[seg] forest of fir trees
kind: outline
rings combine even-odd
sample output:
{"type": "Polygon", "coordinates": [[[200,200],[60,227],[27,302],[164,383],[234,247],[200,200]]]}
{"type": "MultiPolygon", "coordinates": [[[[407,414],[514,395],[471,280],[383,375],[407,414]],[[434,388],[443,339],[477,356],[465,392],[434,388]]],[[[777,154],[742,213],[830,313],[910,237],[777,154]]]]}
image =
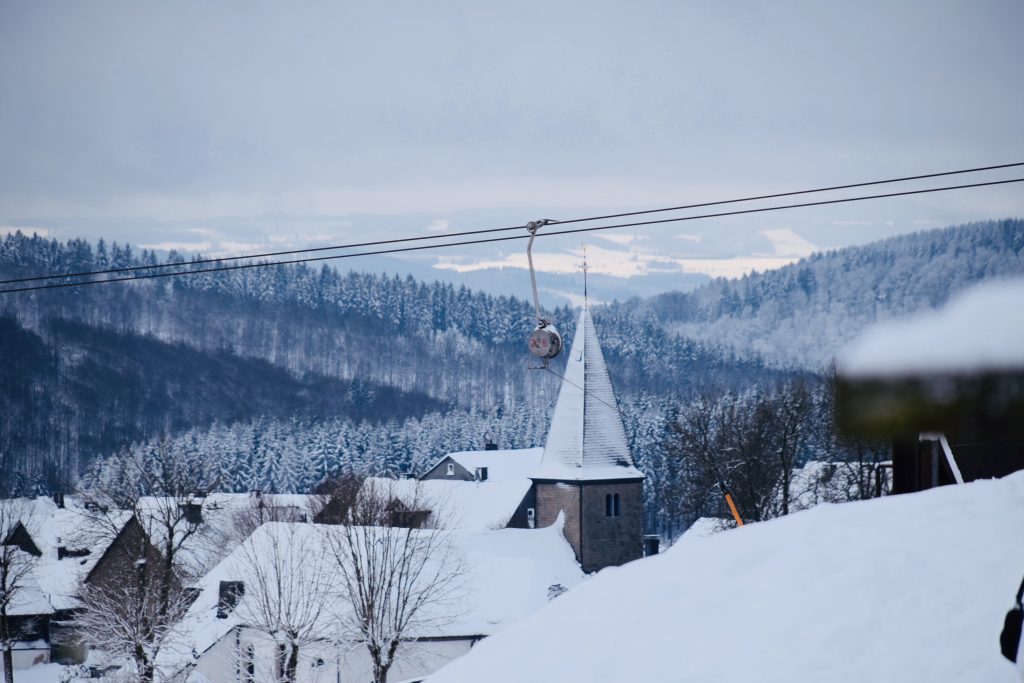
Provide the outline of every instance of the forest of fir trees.
{"type": "MultiPolygon", "coordinates": [[[[645,526],[647,533],[657,533],[671,541],[699,517],[728,517],[718,486],[720,476],[731,488],[747,520],[756,521],[777,517],[817,502],[851,500],[873,495],[873,465],[889,457],[887,444],[843,443],[833,429],[830,385],[796,380],[772,386],[701,396],[683,402],[645,394],[619,401],[628,440],[637,465],[645,475],[645,526]],[[832,464],[809,479],[799,473],[810,461],[832,464]]],[[[148,492],[142,472],[156,470],[158,462],[167,457],[196,473],[208,490],[232,492],[309,493],[323,483],[349,476],[417,477],[450,451],[480,450],[489,439],[503,450],[544,446],[550,412],[521,408],[509,411],[431,413],[419,418],[381,424],[344,420],[258,419],[134,443],[97,462],[79,484],[81,489],[117,490],[145,496],[148,492]]]]}
{"type": "MultiPolygon", "coordinates": [[[[40,340],[39,359],[60,358],[52,388],[24,383],[18,363],[0,364],[0,399],[15,407],[27,396],[42,396],[48,409],[0,425],[0,471],[14,472],[29,459],[78,468],[59,479],[24,478],[23,485],[32,490],[75,484],[81,471],[89,478],[119,476],[118,460],[169,451],[201,459],[211,483],[223,490],[307,490],[322,478],[348,470],[372,474],[413,474],[448,451],[479,448],[487,431],[504,447],[541,446],[558,382],[525,371],[521,339],[533,316],[526,301],[482,294],[449,284],[299,265],[264,268],[119,285],[40,292],[0,299],[0,314],[40,340]],[[110,333],[149,344],[147,352],[172,359],[183,348],[210,358],[213,367],[255,361],[286,372],[296,384],[292,396],[308,396],[331,389],[324,381],[343,381],[342,393],[397,391],[384,405],[415,405],[406,415],[360,414],[358,402],[307,410],[267,402],[246,414],[220,416],[193,395],[195,406],[172,420],[157,406],[137,424],[98,424],[93,450],[83,455],[72,440],[52,440],[50,420],[88,425],[74,371],[91,366],[89,391],[102,391],[104,365],[121,357],[117,349],[94,344],[110,333]],[[65,359],[68,325],[80,325],[79,343],[65,359]],[[372,340],[375,353],[351,353],[372,340]],[[131,433],[130,446],[115,435],[131,433]]],[[[981,279],[1024,273],[1024,221],[1015,219],[930,231],[813,256],[787,268],[730,281],[718,280],[695,291],[597,308],[594,315],[637,463],[646,472],[646,527],[671,538],[698,516],[724,516],[715,479],[725,478],[751,519],[766,518],[800,507],[808,483],[800,468],[812,460],[841,464],[821,471],[841,478],[826,489],[833,498],[868,496],[872,463],[886,456],[884,445],[839,442],[832,427],[824,365],[832,351],[872,321],[940,304],[958,290],[981,279]],[[792,435],[777,425],[800,425],[792,435]]],[[[64,242],[16,233],[0,240],[0,273],[9,278],[49,273],[181,262],[181,257],[80,240],[64,242]]],[[[554,311],[555,323],[571,339],[575,314],[567,308],[554,311]]]]}

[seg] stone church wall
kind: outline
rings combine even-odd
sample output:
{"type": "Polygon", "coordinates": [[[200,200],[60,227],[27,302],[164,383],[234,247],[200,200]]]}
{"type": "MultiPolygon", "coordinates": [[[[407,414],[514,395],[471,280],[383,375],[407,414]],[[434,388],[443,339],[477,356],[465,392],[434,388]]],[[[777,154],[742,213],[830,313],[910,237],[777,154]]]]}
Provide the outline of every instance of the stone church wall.
{"type": "Polygon", "coordinates": [[[642,481],[625,481],[621,482],[601,482],[587,483],[582,486],[582,553],[578,552],[584,572],[593,572],[608,566],[620,565],[642,557],[643,549],[642,506],[642,481]],[[619,493],[619,515],[608,516],[606,506],[606,496],[612,496],[619,493]]]}
{"type": "Polygon", "coordinates": [[[555,522],[560,511],[564,511],[565,515],[564,534],[579,559],[580,553],[580,488],[577,484],[557,483],[537,483],[535,487],[536,491],[536,511],[538,528],[548,527],[555,522]]]}

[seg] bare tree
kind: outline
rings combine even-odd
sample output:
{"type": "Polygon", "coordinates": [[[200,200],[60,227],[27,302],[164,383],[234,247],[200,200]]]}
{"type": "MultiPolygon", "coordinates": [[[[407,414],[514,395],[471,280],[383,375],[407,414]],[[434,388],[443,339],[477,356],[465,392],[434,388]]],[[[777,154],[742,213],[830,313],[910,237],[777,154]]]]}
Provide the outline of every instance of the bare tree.
{"type": "Polygon", "coordinates": [[[145,461],[130,455],[126,459],[127,475],[124,480],[81,492],[93,528],[115,539],[104,558],[91,574],[81,592],[81,608],[74,618],[76,631],[89,639],[89,643],[114,656],[125,656],[134,663],[139,679],[145,683],[154,681],[156,658],[172,631],[171,627],[185,614],[191,597],[185,587],[205,569],[198,536],[204,531],[202,519],[202,494],[208,486],[188,463],[163,443],[145,461]]]}
{"type": "Polygon", "coordinates": [[[330,640],[330,600],[332,596],[332,564],[327,555],[321,527],[298,523],[268,523],[259,528],[238,550],[233,573],[244,581],[244,593],[235,611],[242,624],[274,643],[279,654],[279,679],[289,683],[295,683],[300,651],[310,645],[330,640]]]}
{"type": "Polygon", "coordinates": [[[121,574],[111,575],[86,586],[81,595],[81,608],[74,617],[74,625],[77,630],[88,635],[90,645],[107,653],[124,656],[134,663],[137,679],[146,683],[154,681],[156,676],[156,661],[160,652],[173,643],[173,628],[186,614],[191,601],[185,591],[181,590],[176,576],[165,576],[163,564],[140,558],[134,562],[134,576],[121,574]],[[174,586],[169,590],[163,589],[167,585],[174,586]]]}
{"type": "Polygon", "coordinates": [[[665,447],[670,485],[669,493],[674,495],[684,520],[692,522],[696,517],[710,515],[728,517],[718,486],[720,480],[729,486],[744,521],[757,521],[789,513],[792,506],[793,473],[807,453],[815,416],[812,393],[803,380],[796,380],[771,389],[756,389],[741,393],[699,397],[679,409],[667,427],[665,447]]]}
{"type": "Polygon", "coordinates": [[[419,482],[389,482],[371,479],[366,481],[345,515],[343,523],[329,527],[326,532],[335,567],[347,605],[339,619],[342,639],[366,645],[373,664],[374,683],[386,683],[389,672],[402,646],[418,636],[433,632],[459,615],[458,603],[464,586],[465,567],[449,530],[443,528],[443,501],[426,500],[419,482]],[[431,510],[429,518],[420,513],[431,510]],[[401,496],[397,484],[402,484],[401,496]]]}
{"type": "Polygon", "coordinates": [[[34,565],[32,555],[23,548],[18,537],[26,533],[33,511],[32,501],[24,499],[0,500],[0,641],[5,683],[13,683],[13,647],[23,636],[30,625],[15,617],[13,612],[28,596],[29,582],[34,565]]]}
{"type": "Polygon", "coordinates": [[[812,427],[812,397],[805,381],[799,379],[788,383],[760,400],[757,410],[761,413],[759,421],[765,433],[766,455],[773,464],[777,475],[776,495],[772,498],[778,510],[772,510],[772,516],[788,515],[791,511],[792,479],[812,427]]]}

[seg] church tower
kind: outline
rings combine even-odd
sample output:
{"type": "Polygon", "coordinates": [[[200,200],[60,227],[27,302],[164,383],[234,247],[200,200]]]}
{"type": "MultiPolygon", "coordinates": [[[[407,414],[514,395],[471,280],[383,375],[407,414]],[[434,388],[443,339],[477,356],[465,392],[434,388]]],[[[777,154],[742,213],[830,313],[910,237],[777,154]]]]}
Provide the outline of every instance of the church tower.
{"type": "Polygon", "coordinates": [[[565,513],[564,532],[585,572],[593,572],[608,566],[619,565],[641,557],[643,548],[642,486],[644,475],[634,466],[608,372],[589,311],[584,309],[579,318],[540,466],[534,478],[537,525],[543,527],[554,523],[560,511],[565,513]]]}

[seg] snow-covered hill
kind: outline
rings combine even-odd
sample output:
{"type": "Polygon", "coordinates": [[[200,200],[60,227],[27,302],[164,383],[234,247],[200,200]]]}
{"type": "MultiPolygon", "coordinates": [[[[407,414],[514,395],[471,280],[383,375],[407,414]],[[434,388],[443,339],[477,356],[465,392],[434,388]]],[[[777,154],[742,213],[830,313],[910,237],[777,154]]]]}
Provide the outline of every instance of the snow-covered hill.
{"type": "MultiPolygon", "coordinates": [[[[629,302],[661,322],[671,332],[712,346],[731,348],[742,357],[754,355],[774,365],[813,368],[825,367],[843,345],[874,323],[942,306],[955,293],[983,280],[1024,275],[1024,219],[1009,219],[965,225],[905,235],[866,245],[815,254],[789,266],[737,279],[718,279],[689,293],[667,293],[641,303],[629,302]]],[[[627,307],[624,312],[637,315],[627,307]]]]}
{"type": "Polygon", "coordinates": [[[1013,666],[999,655],[998,635],[1024,569],[1024,472],[1006,478],[857,503],[825,505],[783,518],[705,537],[685,537],[663,555],[605,571],[549,604],[529,618],[488,639],[429,679],[430,683],[466,681],[671,681],[760,682],[925,681],[1009,683],[1019,680],[1013,666]]]}

